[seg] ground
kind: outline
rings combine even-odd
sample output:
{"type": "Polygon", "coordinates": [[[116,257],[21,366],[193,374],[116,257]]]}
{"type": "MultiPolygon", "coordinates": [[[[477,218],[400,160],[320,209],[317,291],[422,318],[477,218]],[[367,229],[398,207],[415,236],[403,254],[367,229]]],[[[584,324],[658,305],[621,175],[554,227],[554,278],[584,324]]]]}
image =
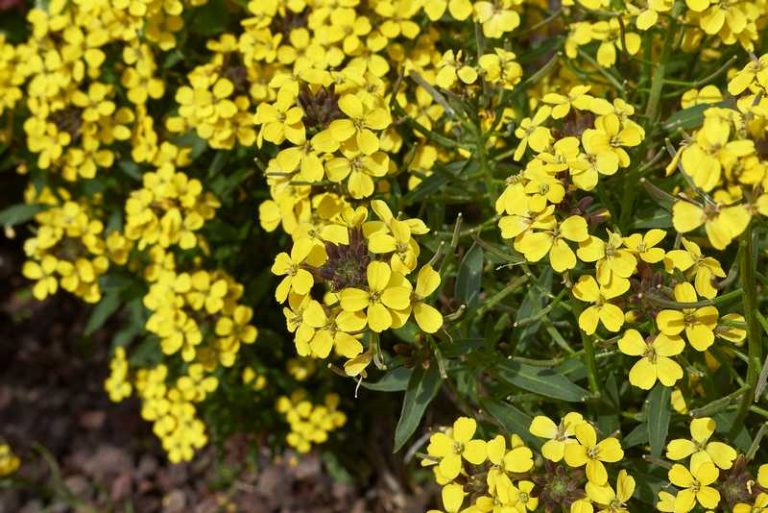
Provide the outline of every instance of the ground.
{"type": "Polygon", "coordinates": [[[18,241],[0,237],[0,420],[0,434],[23,459],[22,467],[9,486],[0,486],[0,513],[133,513],[206,513],[236,511],[246,513],[362,513],[370,511],[393,513],[423,512],[429,492],[405,493],[402,486],[387,473],[374,477],[370,488],[335,482],[316,453],[296,462],[290,454],[277,456],[262,450],[255,465],[245,460],[247,437],[230,440],[220,452],[209,446],[192,463],[175,465],[168,463],[148,424],[140,418],[137,401],[112,404],[101,387],[108,372],[109,325],[91,337],[81,336],[89,312],[78,300],[60,295],[41,303],[24,294],[25,280],[17,273],[22,264],[18,241]]]}

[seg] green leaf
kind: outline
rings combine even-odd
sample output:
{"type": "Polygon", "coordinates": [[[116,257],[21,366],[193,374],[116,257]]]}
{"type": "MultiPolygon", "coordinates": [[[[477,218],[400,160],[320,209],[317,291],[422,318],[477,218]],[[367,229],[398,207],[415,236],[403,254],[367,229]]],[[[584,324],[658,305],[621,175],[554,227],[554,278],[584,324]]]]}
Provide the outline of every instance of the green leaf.
{"type": "Polygon", "coordinates": [[[399,451],[417,429],[428,405],[433,400],[440,388],[441,382],[440,373],[436,364],[432,364],[426,370],[420,365],[416,367],[411,375],[405,395],[399,420],[396,427],[393,452],[399,451]]]}
{"type": "Polygon", "coordinates": [[[529,429],[532,419],[530,416],[513,405],[505,401],[497,400],[490,397],[485,397],[480,400],[481,405],[492,417],[498,421],[506,432],[518,434],[530,445],[538,449],[542,443],[540,439],[530,434],[529,429]]]}
{"type": "Polygon", "coordinates": [[[28,221],[38,213],[48,208],[48,205],[30,204],[17,204],[0,211],[0,225],[5,226],[14,226],[28,221]]]}
{"type": "Polygon", "coordinates": [[[648,438],[650,445],[652,455],[659,458],[665,445],[671,416],[670,405],[671,389],[658,382],[648,396],[648,411],[647,418],[648,438]]]}
{"type": "Polygon", "coordinates": [[[417,343],[417,340],[422,333],[418,326],[415,322],[407,322],[406,324],[399,328],[392,330],[397,337],[399,339],[407,343],[413,344],[417,343]]]}
{"type": "Polygon", "coordinates": [[[675,131],[678,129],[689,129],[701,125],[703,121],[703,112],[709,108],[715,107],[718,105],[702,104],[690,107],[676,112],[669,117],[663,125],[664,129],[668,131],[675,131]]]}
{"type": "Polygon", "coordinates": [[[456,279],[455,290],[455,296],[458,301],[471,307],[477,300],[482,284],[482,274],[484,259],[484,253],[482,248],[478,244],[473,244],[460,263],[456,279]]]}
{"type": "Polygon", "coordinates": [[[632,224],[633,229],[649,229],[654,228],[667,229],[672,227],[672,219],[669,210],[659,208],[652,211],[634,216],[632,224]]]}
{"type": "Polygon", "coordinates": [[[89,336],[102,327],[109,317],[113,315],[120,307],[122,302],[119,292],[115,288],[111,292],[106,294],[93,309],[84,329],[84,335],[89,336]]]}
{"type": "Polygon", "coordinates": [[[738,430],[733,430],[733,424],[738,415],[736,411],[721,412],[713,416],[717,424],[717,432],[729,437],[728,441],[732,446],[745,453],[749,450],[752,442],[752,438],[746,426],[742,424],[738,430]]]}
{"type": "Polygon", "coordinates": [[[378,381],[373,383],[362,381],[361,386],[370,390],[385,392],[397,392],[404,391],[407,389],[413,370],[405,367],[397,367],[388,372],[378,381]]]}
{"type": "Polygon", "coordinates": [[[648,444],[648,428],[647,424],[643,423],[636,426],[627,436],[622,439],[622,445],[625,449],[641,445],[645,445],[648,444]]]}
{"type": "Polygon", "coordinates": [[[588,391],[575,384],[562,375],[557,373],[553,369],[533,366],[512,361],[505,361],[496,365],[497,377],[502,380],[524,390],[538,394],[548,398],[572,402],[581,402],[589,395],[588,391]]]}
{"type": "Polygon", "coordinates": [[[224,32],[229,22],[230,14],[225,0],[211,0],[204,5],[192,11],[191,23],[188,25],[191,32],[205,36],[213,36],[224,32]]]}
{"type": "Polygon", "coordinates": [[[518,339],[521,343],[526,344],[530,338],[538,332],[545,318],[538,319],[531,323],[526,322],[528,319],[533,317],[545,307],[547,298],[544,292],[552,289],[552,273],[551,268],[547,267],[542,272],[538,280],[538,286],[532,284],[529,288],[516,314],[515,319],[516,324],[525,322],[525,326],[514,331],[518,339]]]}

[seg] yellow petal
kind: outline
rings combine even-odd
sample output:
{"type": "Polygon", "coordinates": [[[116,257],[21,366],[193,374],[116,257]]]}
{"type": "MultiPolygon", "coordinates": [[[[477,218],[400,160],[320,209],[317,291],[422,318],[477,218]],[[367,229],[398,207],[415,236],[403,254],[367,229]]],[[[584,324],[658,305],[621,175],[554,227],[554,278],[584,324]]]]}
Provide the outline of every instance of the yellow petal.
{"type": "Polygon", "coordinates": [[[367,310],[368,326],[375,332],[379,333],[391,328],[393,321],[392,316],[389,310],[381,303],[370,304],[367,310]]]}
{"type": "Polygon", "coordinates": [[[603,485],[607,483],[608,478],[607,471],[604,465],[601,461],[591,459],[586,462],[586,474],[589,481],[598,485],[603,485]]]}
{"type": "Polygon", "coordinates": [[[462,505],[466,494],[461,485],[454,483],[446,485],[443,489],[441,495],[444,507],[447,513],[453,513],[458,512],[462,505]]]}
{"type": "Polygon", "coordinates": [[[461,456],[457,454],[449,454],[442,459],[438,465],[438,469],[443,476],[449,480],[455,479],[459,474],[461,472],[462,466],[461,456]]]}
{"type": "Polygon", "coordinates": [[[536,416],[532,421],[529,430],[530,433],[538,437],[552,439],[558,434],[558,426],[550,418],[543,416],[536,416]]]}
{"type": "Polygon", "coordinates": [[[696,446],[691,440],[681,439],[676,439],[669,442],[666,449],[666,458],[673,460],[681,460],[688,457],[696,451],[696,446]]]}
{"type": "Polygon", "coordinates": [[[517,447],[506,454],[504,458],[504,465],[507,471],[515,473],[523,473],[529,471],[533,465],[533,453],[528,447],[517,447]]]}
{"type": "Polygon", "coordinates": [[[688,488],[692,486],[694,482],[694,478],[688,469],[684,466],[680,464],[674,464],[668,472],[668,477],[671,483],[681,488],[688,488]]]}
{"type": "Polygon", "coordinates": [[[680,233],[686,233],[696,229],[702,225],[705,221],[703,209],[699,206],[686,201],[677,201],[673,206],[672,212],[673,216],[673,225],[676,231],[680,233]]]}
{"type": "Polygon", "coordinates": [[[733,448],[726,444],[721,442],[710,442],[706,447],[706,451],[709,455],[714,463],[720,468],[726,470],[731,468],[735,459],[737,456],[737,452],[733,448]]]}
{"type": "Polygon", "coordinates": [[[557,440],[548,440],[542,447],[542,456],[547,459],[554,462],[558,462],[562,460],[564,456],[566,445],[564,442],[557,440]]]}
{"type": "Polygon", "coordinates": [[[650,390],[656,382],[657,379],[656,368],[647,358],[640,358],[631,369],[629,373],[629,380],[631,384],[645,390],[650,390]]]}
{"type": "Polygon", "coordinates": [[[453,437],[457,442],[465,443],[472,439],[475,433],[477,426],[476,422],[474,419],[466,417],[460,417],[453,423],[453,437]]]}
{"type": "Polygon", "coordinates": [[[430,441],[427,447],[427,451],[428,455],[440,458],[446,457],[448,455],[453,453],[453,447],[454,443],[453,439],[444,433],[440,432],[434,434],[430,437],[430,441]]]}
{"type": "Polygon", "coordinates": [[[355,288],[345,288],[340,293],[340,305],[343,310],[350,312],[355,312],[363,310],[368,305],[370,296],[369,293],[363,290],[355,288]]]}
{"type": "Polygon", "coordinates": [[[619,350],[626,355],[635,356],[641,356],[647,351],[647,345],[641,334],[637,330],[631,329],[626,331],[619,341],[618,344],[619,350]]]}
{"type": "Polygon", "coordinates": [[[486,442],[482,440],[470,440],[464,444],[464,450],[462,454],[466,460],[475,465],[480,465],[487,459],[486,442]]]}
{"type": "Polygon", "coordinates": [[[413,311],[416,322],[423,331],[427,333],[434,333],[438,331],[443,324],[443,318],[441,313],[433,307],[424,303],[419,302],[413,306],[413,311]]]}

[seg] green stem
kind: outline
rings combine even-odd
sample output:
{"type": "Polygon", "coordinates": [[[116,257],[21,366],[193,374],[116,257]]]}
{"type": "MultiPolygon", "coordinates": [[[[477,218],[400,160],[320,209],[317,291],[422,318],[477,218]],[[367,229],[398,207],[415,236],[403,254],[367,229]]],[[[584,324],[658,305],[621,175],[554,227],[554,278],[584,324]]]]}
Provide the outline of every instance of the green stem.
{"type": "MultiPolygon", "coordinates": [[[[588,380],[589,388],[593,398],[599,398],[601,394],[597,368],[594,341],[593,337],[585,334],[582,330],[580,330],[583,348],[583,355],[584,361],[588,374],[588,380]]],[[[576,305],[574,301],[573,311],[574,316],[577,322],[582,309],[581,305],[576,305]]]]}
{"type": "Polygon", "coordinates": [[[591,336],[583,336],[584,352],[584,357],[588,372],[588,381],[590,390],[595,397],[599,397],[600,393],[600,388],[597,375],[597,368],[594,344],[591,336]]]}
{"type": "Polygon", "coordinates": [[[667,57],[672,45],[675,33],[677,32],[676,27],[669,27],[666,34],[662,51],[659,61],[653,75],[650,94],[645,113],[647,125],[652,126],[656,122],[656,118],[665,80],[667,57]]]}
{"type": "Polygon", "coordinates": [[[740,428],[755,398],[755,392],[762,365],[762,346],[761,327],[756,313],[758,309],[757,291],[756,284],[752,226],[749,225],[741,237],[741,245],[739,253],[739,267],[741,283],[743,293],[742,302],[747,325],[748,358],[747,383],[749,390],[743,395],[732,430],[734,432],[740,428]]]}

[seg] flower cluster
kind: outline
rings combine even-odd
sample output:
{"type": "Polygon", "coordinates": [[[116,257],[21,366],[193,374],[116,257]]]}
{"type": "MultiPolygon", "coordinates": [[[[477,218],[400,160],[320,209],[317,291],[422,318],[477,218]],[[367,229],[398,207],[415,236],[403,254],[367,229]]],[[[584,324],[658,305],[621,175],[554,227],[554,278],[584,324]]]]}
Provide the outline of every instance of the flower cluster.
{"type": "Polygon", "coordinates": [[[102,296],[98,278],[108,271],[111,262],[124,263],[126,249],[130,249],[130,243],[118,230],[105,235],[104,224],[95,214],[98,210],[87,203],[74,201],[66,190],[52,191],[46,188],[38,194],[31,188],[28,193],[29,200],[47,207],[34,217],[38,227],[36,235],[25,241],[24,249],[28,259],[22,270],[25,277],[35,281],[33,296],[40,301],[57,292],[60,287],[90,303],[97,303],[102,296]]]}
{"type": "Polygon", "coordinates": [[[703,111],[702,125],[688,137],[667,168],[667,174],[680,173],[685,179],[687,185],[675,200],[672,212],[675,231],[686,234],[703,227],[709,241],[715,249],[723,250],[744,232],[753,216],[768,216],[768,196],[765,192],[768,181],[766,170],[766,159],[760,147],[765,138],[765,127],[768,122],[765,96],[767,83],[760,70],[768,62],[768,54],[753,61],[734,74],[727,87],[727,93],[736,96],[735,105],[722,105],[723,91],[715,89],[704,104],[715,104],[703,111]]]}
{"type": "Polygon", "coordinates": [[[409,278],[416,267],[420,247],[412,236],[428,232],[426,226],[419,219],[397,219],[382,200],[374,200],[371,206],[378,219],[367,221],[368,213],[365,207],[339,212],[328,219],[317,239],[307,235],[296,240],[290,253],[279,253],[271,272],[284,277],[275,290],[278,302],[288,302],[284,311],[290,332],[294,333],[298,355],[325,359],[333,351],[347,359],[346,370],[349,375],[359,375],[372,358],[373,347],[364,348],[359,338],[368,330],[376,335],[388,329],[402,327],[412,315],[419,327],[426,333],[434,333],[441,327],[443,320],[441,313],[425,301],[440,286],[440,275],[428,264],[420,268],[413,284],[409,278]],[[328,293],[316,300],[310,295],[316,283],[325,283],[328,293]]]}
{"type": "Polygon", "coordinates": [[[708,510],[724,510],[737,512],[758,511],[764,508],[768,500],[766,492],[768,481],[768,465],[760,465],[756,481],[750,469],[748,460],[728,444],[712,439],[718,424],[712,419],[704,417],[692,420],[690,424],[690,439],[674,439],[667,444],[666,457],[676,462],[669,467],[668,476],[670,487],[658,493],[657,510],[664,512],[686,513],[699,506],[708,510]]]}
{"type": "Polygon", "coordinates": [[[313,404],[307,396],[307,391],[299,389],[289,396],[283,396],[279,398],[276,404],[277,411],[284,416],[290,427],[290,431],[286,437],[286,443],[300,453],[306,453],[310,451],[313,445],[321,444],[327,441],[329,434],[345,425],[347,418],[345,414],[338,409],[340,399],[337,394],[326,394],[322,404],[313,404]]]}
{"type": "Polygon", "coordinates": [[[11,448],[8,444],[4,443],[0,445],[0,477],[9,476],[17,471],[21,464],[21,460],[13,452],[11,448]]]}
{"type": "MultiPolygon", "coordinates": [[[[263,439],[304,454],[322,444],[353,415],[338,408],[347,393],[406,392],[395,443],[401,448],[422,424],[429,403],[467,414],[431,436],[424,460],[441,486],[444,512],[627,512],[635,501],[673,513],[721,509],[755,512],[768,506],[768,469],[754,478],[747,467],[761,443],[747,420],[768,414],[759,404],[764,386],[764,232],[768,206],[768,55],[765,51],[768,0],[478,0],[259,0],[236,2],[193,0],[53,0],[28,11],[23,31],[0,36],[0,167],[13,166],[29,180],[24,204],[0,213],[9,226],[30,220],[23,271],[40,301],[62,289],[96,305],[86,332],[116,320],[106,390],[113,402],[135,396],[172,462],[188,460],[213,437],[244,425],[267,434],[263,439]],[[485,438],[485,420],[510,420],[530,419],[529,431],[485,438]],[[691,440],[665,438],[683,424],[677,413],[691,413],[691,440]],[[732,446],[714,440],[715,419],[730,428],[732,446]],[[585,407],[549,420],[567,400],[585,407]],[[670,469],[659,457],[666,444],[670,469]]],[[[354,414],[364,415],[381,404],[362,400],[354,414]]]]}
{"type": "Polygon", "coordinates": [[[153,423],[153,432],[160,440],[171,462],[186,461],[192,459],[196,450],[204,446],[208,440],[203,422],[198,416],[195,404],[203,401],[207,395],[215,391],[218,385],[218,379],[206,372],[202,364],[192,364],[176,379],[174,384],[169,384],[169,370],[164,364],[151,368],[140,368],[136,372],[134,385],[138,396],[142,401],[141,415],[146,420],[153,423]]]}
{"type": "Polygon", "coordinates": [[[532,435],[546,440],[541,449],[542,460],[526,445],[518,434],[511,434],[509,441],[501,434],[490,440],[475,439],[477,425],[474,419],[463,417],[456,420],[452,427],[432,434],[422,465],[433,466],[436,482],[441,485],[444,511],[450,513],[461,511],[552,511],[591,512],[596,510],[624,511],[625,505],[634,495],[635,481],[624,469],[617,473],[615,489],[609,481],[608,465],[622,461],[624,453],[618,440],[611,436],[598,441],[597,429],[578,413],[570,412],[558,424],[544,416],[535,417],[528,428],[532,435]],[[469,501],[469,508],[463,507],[469,501]]]}

